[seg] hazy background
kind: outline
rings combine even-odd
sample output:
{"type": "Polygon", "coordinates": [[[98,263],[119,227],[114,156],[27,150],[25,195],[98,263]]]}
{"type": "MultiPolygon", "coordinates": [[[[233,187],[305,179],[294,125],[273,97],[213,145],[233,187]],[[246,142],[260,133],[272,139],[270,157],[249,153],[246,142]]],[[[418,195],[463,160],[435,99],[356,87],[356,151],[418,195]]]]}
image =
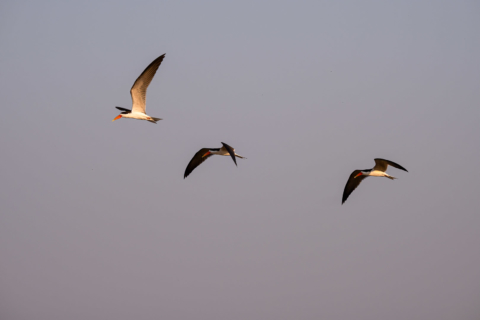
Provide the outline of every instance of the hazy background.
{"type": "Polygon", "coordinates": [[[130,319],[426,319],[480,319],[480,18],[479,1],[243,1],[2,1],[0,5],[0,155],[0,316],[1,320],[130,319]],[[151,84],[147,95],[147,113],[164,119],[157,124],[127,119],[110,122],[118,113],[114,106],[131,107],[129,89],[146,66],[163,52],[167,55],[151,84]],[[351,171],[373,167],[376,156],[392,160],[407,168],[409,173],[390,168],[388,172],[399,180],[367,178],[342,207],[340,198],[351,171]],[[184,180],[183,173],[192,156],[202,147],[220,147],[223,140],[249,159],[238,161],[238,168],[226,157],[212,157],[184,180]]]}

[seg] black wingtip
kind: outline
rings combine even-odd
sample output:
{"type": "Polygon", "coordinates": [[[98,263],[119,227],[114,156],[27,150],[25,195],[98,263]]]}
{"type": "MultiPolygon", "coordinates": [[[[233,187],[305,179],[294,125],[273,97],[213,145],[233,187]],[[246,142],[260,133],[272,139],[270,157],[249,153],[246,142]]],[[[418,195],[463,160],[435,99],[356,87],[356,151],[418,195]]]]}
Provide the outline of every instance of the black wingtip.
{"type": "Polygon", "coordinates": [[[395,168],[408,172],[408,170],[402,166],[395,162],[388,160],[380,158],[376,158],[373,160],[377,161],[378,160],[386,162],[387,164],[395,168]]]}
{"type": "Polygon", "coordinates": [[[132,112],[130,111],[132,110],[124,108],[117,106],[115,108],[121,111],[128,113],[132,112]]]}

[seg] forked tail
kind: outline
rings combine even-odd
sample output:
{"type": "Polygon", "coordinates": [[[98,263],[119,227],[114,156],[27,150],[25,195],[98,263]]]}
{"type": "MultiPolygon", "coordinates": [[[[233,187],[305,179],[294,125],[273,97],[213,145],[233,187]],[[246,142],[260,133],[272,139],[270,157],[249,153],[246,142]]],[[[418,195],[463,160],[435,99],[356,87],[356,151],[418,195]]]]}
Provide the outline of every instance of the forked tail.
{"type": "Polygon", "coordinates": [[[159,118],[151,117],[152,120],[148,120],[148,121],[156,124],[157,122],[158,121],[163,119],[159,118]]]}

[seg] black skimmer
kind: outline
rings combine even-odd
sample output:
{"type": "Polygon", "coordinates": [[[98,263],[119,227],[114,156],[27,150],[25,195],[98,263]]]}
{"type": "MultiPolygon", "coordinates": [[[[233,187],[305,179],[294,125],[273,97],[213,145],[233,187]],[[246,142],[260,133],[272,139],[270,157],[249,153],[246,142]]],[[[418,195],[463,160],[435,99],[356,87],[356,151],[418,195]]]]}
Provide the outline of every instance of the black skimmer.
{"type": "Polygon", "coordinates": [[[235,149],[225,143],[222,142],[223,147],[219,148],[203,148],[198,151],[193,157],[188,164],[184,174],[184,179],[198,166],[202,163],[208,158],[213,155],[219,155],[226,156],[230,155],[236,165],[237,165],[235,157],[242,158],[246,158],[235,153],[235,149]]]}
{"type": "Polygon", "coordinates": [[[136,80],[132,87],[130,91],[132,99],[132,110],[127,109],[119,107],[115,107],[122,111],[121,114],[114,118],[112,122],[121,118],[131,118],[141,120],[146,120],[153,123],[158,123],[156,122],[163,119],[148,116],[145,112],[146,108],[146,95],[147,89],[157,70],[166,55],[164,54],[154,60],[142,73],[136,80]]]}
{"type": "Polygon", "coordinates": [[[358,170],[353,171],[349,178],[345,187],[342,199],[342,204],[346,201],[349,196],[358,186],[366,177],[371,176],[384,177],[388,178],[392,180],[396,179],[396,178],[385,173],[387,169],[388,165],[408,172],[405,168],[394,162],[383,159],[378,158],[374,159],[376,164],[372,169],[358,170]]]}

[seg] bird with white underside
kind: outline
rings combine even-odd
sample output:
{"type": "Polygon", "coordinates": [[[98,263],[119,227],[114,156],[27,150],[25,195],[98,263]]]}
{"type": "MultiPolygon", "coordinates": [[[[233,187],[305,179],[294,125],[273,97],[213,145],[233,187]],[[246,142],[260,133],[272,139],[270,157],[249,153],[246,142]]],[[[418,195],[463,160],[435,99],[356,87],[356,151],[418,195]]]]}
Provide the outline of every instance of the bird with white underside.
{"type": "Polygon", "coordinates": [[[153,123],[158,123],[156,122],[163,119],[152,117],[146,114],[146,95],[147,89],[155,74],[158,68],[162,62],[165,56],[165,53],[154,60],[142,73],[136,80],[132,87],[130,91],[132,99],[132,110],[127,109],[119,107],[115,107],[122,111],[121,114],[114,118],[112,122],[121,118],[128,118],[142,120],[146,120],[153,123]]]}
{"type": "Polygon", "coordinates": [[[381,177],[385,177],[392,180],[397,179],[394,177],[389,175],[385,172],[387,169],[388,165],[404,171],[408,172],[405,168],[394,162],[383,159],[378,158],[374,159],[376,164],[372,169],[358,170],[353,171],[349,178],[345,187],[342,199],[342,204],[346,201],[349,196],[358,186],[366,177],[372,176],[381,177]]]}
{"type": "Polygon", "coordinates": [[[203,148],[198,151],[193,157],[188,164],[184,174],[184,179],[197,167],[207,159],[213,155],[229,156],[230,155],[236,165],[237,165],[236,161],[236,157],[246,159],[246,158],[235,153],[235,149],[227,144],[222,142],[223,147],[219,148],[203,148]]]}

